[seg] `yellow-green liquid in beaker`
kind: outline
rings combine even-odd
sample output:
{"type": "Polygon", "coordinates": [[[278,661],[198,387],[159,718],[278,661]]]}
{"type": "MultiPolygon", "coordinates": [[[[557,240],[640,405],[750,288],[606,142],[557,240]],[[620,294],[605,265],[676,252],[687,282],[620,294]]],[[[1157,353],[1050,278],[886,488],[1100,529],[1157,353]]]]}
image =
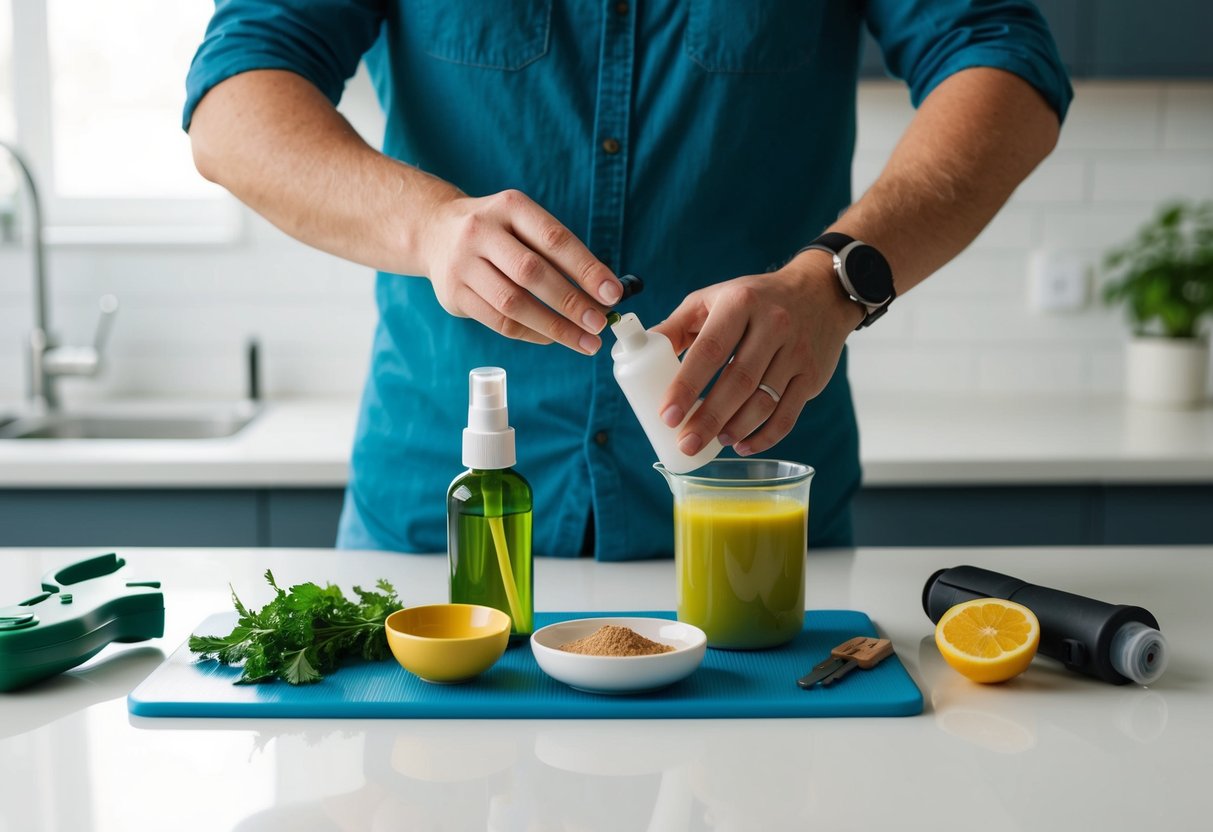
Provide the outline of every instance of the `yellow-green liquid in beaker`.
{"type": "Polygon", "coordinates": [[[733,649],[757,649],[786,643],[802,630],[804,611],[804,565],[806,553],[807,509],[801,501],[768,493],[742,497],[691,495],[675,502],[675,557],[678,580],[677,619],[704,629],[710,647],[733,649]]]}

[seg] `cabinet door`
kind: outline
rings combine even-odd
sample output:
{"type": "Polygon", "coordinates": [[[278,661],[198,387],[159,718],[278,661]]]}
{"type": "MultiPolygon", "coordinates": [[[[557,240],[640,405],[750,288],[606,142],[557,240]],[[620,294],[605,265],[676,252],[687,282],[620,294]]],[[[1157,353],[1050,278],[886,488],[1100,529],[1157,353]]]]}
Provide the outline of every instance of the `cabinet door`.
{"type": "Polygon", "coordinates": [[[102,549],[126,546],[202,547],[207,546],[251,547],[261,545],[259,538],[258,497],[254,490],[44,489],[0,490],[0,546],[84,546],[102,549]]]}
{"type": "Polygon", "coordinates": [[[1036,4],[1048,23],[1060,54],[1067,69],[1073,77],[1082,77],[1090,74],[1090,57],[1092,28],[1091,23],[1094,0],[1036,0],[1036,4]]]}
{"type": "Polygon", "coordinates": [[[1213,3],[1208,0],[1102,0],[1095,4],[1091,21],[1091,73],[1098,77],[1143,78],[1188,77],[1213,78],[1213,3]]]}
{"type": "Polygon", "coordinates": [[[1203,485],[1154,486],[1119,486],[1106,489],[1104,497],[1102,542],[1113,545],[1170,544],[1213,544],[1213,486],[1203,485]]]}
{"type": "Polygon", "coordinates": [[[277,547],[304,548],[332,548],[335,543],[344,494],[342,489],[276,489],[268,492],[266,505],[268,516],[268,540],[266,545],[277,547]]]}
{"type": "Polygon", "coordinates": [[[855,539],[857,546],[978,546],[1079,545],[1093,542],[1097,494],[1090,488],[1037,486],[1033,487],[935,487],[865,488],[856,497],[853,508],[855,539]]]}

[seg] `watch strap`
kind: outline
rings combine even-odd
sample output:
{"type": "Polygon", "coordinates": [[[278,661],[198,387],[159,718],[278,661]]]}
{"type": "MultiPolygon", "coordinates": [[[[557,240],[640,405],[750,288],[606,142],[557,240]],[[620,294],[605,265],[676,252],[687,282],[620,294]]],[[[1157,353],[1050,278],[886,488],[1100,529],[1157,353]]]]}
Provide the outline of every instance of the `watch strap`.
{"type": "Polygon", "coordinates": [[[855,239],[845,234],[838,232],[825,232],[815,239],[801,251],[810,250],[821,250],[826,251],[832,254],[838,254],[848,245],[855,241],[855,239]]]}

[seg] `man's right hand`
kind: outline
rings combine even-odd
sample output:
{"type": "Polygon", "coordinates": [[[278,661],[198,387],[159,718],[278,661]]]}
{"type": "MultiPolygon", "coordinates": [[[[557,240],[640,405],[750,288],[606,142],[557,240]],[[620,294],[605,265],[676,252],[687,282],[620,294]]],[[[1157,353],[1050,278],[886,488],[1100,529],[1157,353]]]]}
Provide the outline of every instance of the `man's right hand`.
{"type": "Polygon", "coordinates": [[[586,355],[600,349],[605,310],[620,299],[623,289],[614,275],[568,229],[521,192],[511,190],[473,199],[452,185],[413,166],[389,158],[367,145],[315,86],[296,73],[280,70],[256,70],[231,76],[208,92],[194,112],[190,133],[197,168],[293,237],[338,256],[388,273],[429,276],[441,305],[452,315],[471,318],[508,337],[544,344],[555,341],[586,355]]]}
{"type": "Polygon", "coordinates": [[[606,325],[604,312],[621,298],[622,286],[609,268],[597,259],[576,236],[530,198],[513,189],[484,197],[456,196],[439,204],[431,215],[423,242],[426,271],[440,304],[452,315],[474,319],[505,336],[538,344],[557,342],[584,354],[593,354],[602,346],[598,334],[606,325]]]}

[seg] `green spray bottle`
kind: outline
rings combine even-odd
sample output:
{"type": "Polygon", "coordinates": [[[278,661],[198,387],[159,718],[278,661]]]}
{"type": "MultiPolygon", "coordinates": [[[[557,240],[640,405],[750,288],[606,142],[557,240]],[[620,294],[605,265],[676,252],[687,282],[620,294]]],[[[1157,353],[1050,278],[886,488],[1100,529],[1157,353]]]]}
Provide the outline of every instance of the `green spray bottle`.
{"type": "Polygon", "coordinates": [[[516,461],[514,428],[509,427],[505,370],[495,367],[483,367],[470,371],[468,425],[463,434],[462,463],[469,468],[451,483],[447,494],[448,550],[450,577],[450,602],[491,606],[511,615],[511,637],[527,637],[533,630],[532,492],[528,482],[512,468],[516,461]]]}

